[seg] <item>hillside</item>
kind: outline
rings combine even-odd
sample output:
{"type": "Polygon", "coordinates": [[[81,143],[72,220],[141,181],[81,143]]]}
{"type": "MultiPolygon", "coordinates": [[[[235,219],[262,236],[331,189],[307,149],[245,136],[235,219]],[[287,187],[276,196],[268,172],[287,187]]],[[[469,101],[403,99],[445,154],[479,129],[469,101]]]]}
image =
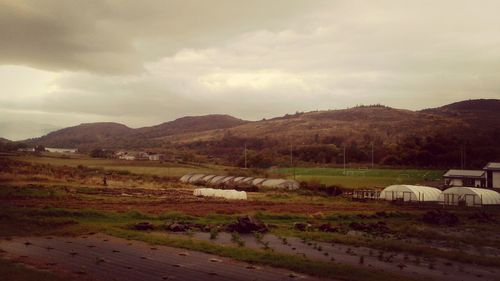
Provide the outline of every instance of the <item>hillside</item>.
{"type": "Polygon", "coordinates": [[[197,116],[188,116],[180,118],[170,122],[166,122],[159,125],[141,128],[135,130],[134,135],[138,135],[147,138],[153,138],[178,134],[193,132],[199,132],[216,129],[230,128],[247,123],[248,122],[228,115],[215,115],[197,116]]]}
{"type": "Polygon", "coordinates": [[[213,129],[233,127],[245,123],[245,121],[226,115],[205,115],[207,116],[187,117],[181,118],[155,126],[135,129],[130,128],[122,124],[110,122],[88,123],[55,131],[41,137],[24,141],[27,145],[42,145],[48,147],[59,147],[78,148],[84,150],[89,150],[97,147],[114,149],[115,148],[142,148],[146,147],[150,148],[161,144],[154,141],[154,138],[190,132],[200,132],[213,129]]]}
{"type": "Polygon", "coordinates": [[[38,139],[29,140],[29,144],[41,144],[47,146],[57,146],[76,147],[86,150],[97,147],[115,149],[125,148],[134,149],[152,149],[174,155],[181,153],[182,158],[187,153],[201,161],[205,161],[207,157],[231,164],[243,165],[243,147],[247,144],[250,165],[261,167],[289,163],[290,145],[293,146],[296,161],[320,164],[339,163],[343,160],[343,151],[345,146],[347,162],[364,163],[371,162],[371,150],[374,146],[374,161],[381,164],[423,166],[453,166],[460,162],[460,150],[465,147],[469,166],[482,165],[488,161],[500,159],[500,149],[497,144],[500,137],[500,100],[471,100],[451,104],[436,108],[417,111],[397,109],[379,105],[371,106],[360,106],[348,109],[320,111],[293,114],[262,121],[249,122],[226,115],[211,115],[195,117],[184,117],[155,126],[133,129],[117,123],[101,123],[85,124],[57,131],[38,139]]]}

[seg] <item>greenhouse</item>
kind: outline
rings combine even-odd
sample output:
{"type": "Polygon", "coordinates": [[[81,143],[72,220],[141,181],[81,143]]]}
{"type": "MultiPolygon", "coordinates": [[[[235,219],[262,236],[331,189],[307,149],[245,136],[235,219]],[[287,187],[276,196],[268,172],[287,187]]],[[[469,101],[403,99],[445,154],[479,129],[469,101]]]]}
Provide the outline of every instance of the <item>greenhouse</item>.
{"type": "Polygon", "coordinates": [[[495,205],[500,205],[500,194],[497,192],[489,189],[468,187],[453,187],[447,189],[443,191],[439,197],[440,203],[446,205],[455,205],[472,206],[495,205]]]}
{"type": "Polygon", "coordinates": [[[416,202],[434,202],[438,201],[438,198],[441,193],[441,190],[431,187],[424,186],[406,185],[392,185],[387,187],[383,190],[380,193],[379,199],[391,201],[416,202]]]}
{"type": "Polygon", "coordinates": [[[246,192],[242,191],[231,190],[227,190],[208,188],[198,188],[193,191],[193,195],[195,196],[204,197],[216,197],[228,199],[233,200],[246,200],[247,196],[246,192]]]}
{"type": "Polygon", "coordinates": [[[299,188],[300,184],[295,180],[279,179],[257,178],[253,177],[244,177],[224,176],[201,174],[188,174],[181,177],[180,181],[187,183],[197,183],[213,185],[231,184],[250,185],[258,187],[275,188],[294,190],[299,188]]]}

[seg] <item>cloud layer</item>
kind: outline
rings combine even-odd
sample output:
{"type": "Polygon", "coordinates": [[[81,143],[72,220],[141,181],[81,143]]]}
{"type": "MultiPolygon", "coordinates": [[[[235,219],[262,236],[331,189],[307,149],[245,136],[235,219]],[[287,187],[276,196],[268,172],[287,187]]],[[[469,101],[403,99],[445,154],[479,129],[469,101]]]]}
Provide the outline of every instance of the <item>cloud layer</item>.
{"type": "Polygon", "coordinates": [[[0,41],[0,82],[3,88],[0,98],[0,118],[12,122],[35,119],[40,122],[61,126],[94,121],[118,121],[133,126],[151,125],[186,115],[225,113],[253,120],[298,111],[346,107],[358,104],[380,103],[392,106],[415,109],[441,105],[449,102],[472,98],[500,98],[500,19],[496,13],[500,8],[499,1],[341,1],[217,1],[84,1],[80,2],[54,1],[13,2],[0,0],[0,36],[9,39],[0,41]]]}

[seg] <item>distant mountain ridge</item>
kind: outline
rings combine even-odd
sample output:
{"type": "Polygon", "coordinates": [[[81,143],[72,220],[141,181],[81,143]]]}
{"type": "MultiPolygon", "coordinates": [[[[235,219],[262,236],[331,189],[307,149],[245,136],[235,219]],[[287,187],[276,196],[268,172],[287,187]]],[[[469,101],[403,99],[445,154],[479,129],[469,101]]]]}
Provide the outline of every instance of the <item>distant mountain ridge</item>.
{"type": "Polygon", "coordinates": [[[44,136],[23,141],[30,145],[41,145],[49,147],[89,148],[94,147],[113,147],[113,145],[126,146],[127,140],[141,138],[146,139],[150,139],[183,133],[194,132],[200,132],[208,130],[229,128],[249,122],[227,115],[215,115],[195,116],[191,116],[179,118],[173,121],[167,122],[154,126],[134,129],[122,124],[113,122],[107,122],[85,123],[75,126],[66,128],[52,132],[44,136]]]}
{"type": "Polygon", "coordinates": [[[29,145],[40,144],[46,146],[79,148],[87,151],[94,148],[125,149],[145,149],[159,151],[168,151],[172,154],[182,151],[211,158],[219,158],[234,164],[241,160],[242,147],[246,145],[256,156],[261,166],[282,161],[289,156],[290,143],[297,148],[297,160],[327,163],[339,160],[340,147],[346,147],[346,152],[353,161],[363,162],[368,160],[372,146],[376,148],[375,157],[377,162],[389,164],[412,164],[425,165],[430,162],[440,166],[446,163],[455,163],[460,147],[469,147],[468,159],[472,161],[500,160],[500,149],[497,144],[500,137],[500,100],[468,100],[430,109],[415,111],[393,108],[381,105],[361,106],[347,109],[318,111],[292,114],[261,121],[246,121],[227,115],[213,115],[184,117],[154,126],[135,129],[116,123],[89,123],[56,131],[42,137],[25,141],[29,145]],[[425,159],[435,159],[429,162],[425,159]]]}

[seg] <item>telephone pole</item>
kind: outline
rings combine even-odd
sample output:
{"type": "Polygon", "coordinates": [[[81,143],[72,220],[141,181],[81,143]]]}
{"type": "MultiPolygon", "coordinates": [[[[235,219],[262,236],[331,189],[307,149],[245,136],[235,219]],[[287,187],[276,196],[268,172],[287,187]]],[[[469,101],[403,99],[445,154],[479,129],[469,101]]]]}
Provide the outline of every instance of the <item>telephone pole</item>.
{"type": "Polygon", "coordinates": [[[343,149],[343,164],[344,176],[346,173],[346,149],[344,144],[343,149]]]}
{"type": "Polygon", "coordinates": [[[290,165],[293,169],[293,177],[295,181],[296,176],[295,172],[295,168],[293,164],[293,145],[291,142],[290,147],[290,165]]]}
{"type": "Polygon", "coordinates": [[[371,166],[373,170],[374,167],[374,145],[372,141],[371,148],[371,152],[372,164],[371,166]]]}
{"type": "Polygon", "coordinates": [[[246,170],[247,168],[247,145],[245,142],[244,149],[244,166],[246,170]]]}

